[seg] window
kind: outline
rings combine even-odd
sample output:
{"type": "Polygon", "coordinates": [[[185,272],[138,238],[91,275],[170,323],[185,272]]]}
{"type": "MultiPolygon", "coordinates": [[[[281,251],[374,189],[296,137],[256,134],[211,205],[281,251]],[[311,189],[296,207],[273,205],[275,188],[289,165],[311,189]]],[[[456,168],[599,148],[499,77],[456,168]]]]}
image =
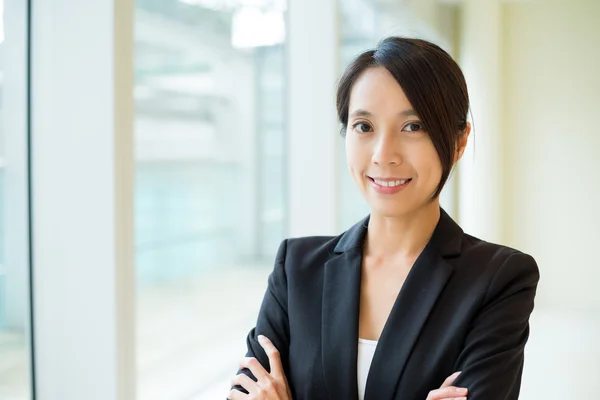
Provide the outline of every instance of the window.
{"type": "Polygon", "coordinates": [[[31,395],[30,370],[30,355],[29,256],[28,232],[27,115],[27,33],[25,2],[11,1],[4,8],[4,2],[0,0],[0,399],[29,399],[31,395]]]}
{"type": "Polygon", "coordinates": [[[285,5],[282,1],[172,0],[137,0],[135,42],[136,165],[135,216],[137,300],[138,399],[212,399],[226,396],[236,363],[245,352],[245,335],[254,324],[279,242],[283,239],[285,226],[284,97],[284,19],[285,5]]]}

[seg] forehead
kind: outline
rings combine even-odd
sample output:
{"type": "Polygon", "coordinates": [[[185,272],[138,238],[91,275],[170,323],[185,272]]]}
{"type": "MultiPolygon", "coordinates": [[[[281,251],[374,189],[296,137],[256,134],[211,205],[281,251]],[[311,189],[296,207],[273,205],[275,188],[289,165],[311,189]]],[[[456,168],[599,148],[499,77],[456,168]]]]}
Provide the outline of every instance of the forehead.
{"type": "Polygon", "coordinates": [[[383,67],[374,67],[366,70],[361,73],[355,82],[350,93],[349,113],[357,109],[364,109],[372,113],[382,113],[389,112],[394,114],[412,107],[400,85],[389,71],[383,67]]]}

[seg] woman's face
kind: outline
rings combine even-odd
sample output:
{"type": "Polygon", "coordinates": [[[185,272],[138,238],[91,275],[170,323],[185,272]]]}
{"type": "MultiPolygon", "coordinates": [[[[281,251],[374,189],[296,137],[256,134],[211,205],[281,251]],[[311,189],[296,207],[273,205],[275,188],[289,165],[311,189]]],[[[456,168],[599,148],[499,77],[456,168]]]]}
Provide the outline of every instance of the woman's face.
{"type": "Polygon", "coordinates": [[[388,70],[382,67],[369,68],[361,74],[353,86],[350,97],[348,125],[345,138],[347,166],[353,179],[371,208],[371,212],[390,217],[405,215],[425,205],[435,192],[442,176],[442,166],[434,145],[400,86],[388,70]]]}

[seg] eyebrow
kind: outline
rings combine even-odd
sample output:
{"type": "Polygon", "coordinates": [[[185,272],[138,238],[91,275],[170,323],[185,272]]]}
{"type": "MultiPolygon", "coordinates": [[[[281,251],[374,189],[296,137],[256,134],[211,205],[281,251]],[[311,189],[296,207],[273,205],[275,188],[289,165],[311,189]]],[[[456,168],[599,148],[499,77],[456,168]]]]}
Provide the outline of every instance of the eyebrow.
{"type": "MultiPolygon", "coordinates": [[[[373,115],[372,113],[366,110],[362,109],[358,109],[350,114],[350,118],[363,117],[372,117],[373,115]]],[[[414,109],[408,109],[398,113],[398,116],[409,117],[414,116],[418,116],[414,109]]]]}

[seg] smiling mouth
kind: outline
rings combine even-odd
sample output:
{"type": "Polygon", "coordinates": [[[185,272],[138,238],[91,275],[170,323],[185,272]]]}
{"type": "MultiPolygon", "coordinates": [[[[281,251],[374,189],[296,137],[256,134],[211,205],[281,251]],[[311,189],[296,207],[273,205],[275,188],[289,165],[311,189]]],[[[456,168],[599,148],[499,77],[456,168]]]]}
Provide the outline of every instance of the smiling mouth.
{"type": "Polygon", "coordinates": [[[369,177],[368,178],[368,179],[380,186],[385,187],[398,187],[403,185],[413,180],[411,179],[413,178],[403,179],[385,179],[385,180],[369,177]]]}

